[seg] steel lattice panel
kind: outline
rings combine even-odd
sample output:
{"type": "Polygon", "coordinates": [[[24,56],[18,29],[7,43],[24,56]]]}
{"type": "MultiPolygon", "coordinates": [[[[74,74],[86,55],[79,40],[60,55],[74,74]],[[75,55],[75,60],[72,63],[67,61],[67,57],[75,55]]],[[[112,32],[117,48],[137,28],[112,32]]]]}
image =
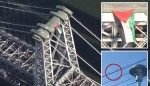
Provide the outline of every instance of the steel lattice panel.
{"type": "MultiPolygon", "coordinates": [[[[5,69],[5,72],[7,73],[2,73],[6,75],[5,76],[9,81],[13,81],[11,80],[15,77],[9,78],[6,77],[6,76],[10,75],[17,76],[18,80],[21,82],[20,80],[22,80],[27,83],[33,84],[33,71],[34,63],[33,65],[34,58],[34,54],[33,50],[31,46],[26,44],[26,43],[22,41],[17,38],[16,38],[9,34],[4,31],[0,30],[0,50],[1,68],[5,69]]],[[[18,81],[17,84],[20,84],[18,81]]]]}

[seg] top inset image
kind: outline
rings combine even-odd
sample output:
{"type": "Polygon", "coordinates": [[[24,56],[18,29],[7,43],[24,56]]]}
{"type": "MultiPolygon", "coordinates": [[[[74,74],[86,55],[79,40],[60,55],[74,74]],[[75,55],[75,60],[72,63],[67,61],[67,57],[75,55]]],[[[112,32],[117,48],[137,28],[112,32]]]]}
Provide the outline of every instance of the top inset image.
{"type": "Polygon", "coordinates": [[[101,48],[104,49],[122,49],[120,48],[126,49],[124,48],[131,49],[138,49],[136,48],[147,49],[148,47],[148,3],[146,2],[102,2],[101,5],[101,48]]]}

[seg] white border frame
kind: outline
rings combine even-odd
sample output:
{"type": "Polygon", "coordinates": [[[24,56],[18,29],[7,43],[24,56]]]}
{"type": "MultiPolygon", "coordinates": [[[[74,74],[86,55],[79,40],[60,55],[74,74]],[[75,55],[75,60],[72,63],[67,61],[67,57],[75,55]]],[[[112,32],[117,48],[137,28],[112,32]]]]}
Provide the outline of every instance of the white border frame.
{"type": "Polygon", "coordinates": [[[125,50],[119,51],[120,50],[112,51],[108,50],[105,50],[101,51],[101,86],[103,86],[102,82],[103,78],[102,80],[103,76],[102,78],[103,74],[102,71],[103,73],[102,69],[102,65],[103,59],[102,61],[103,55],[103,53],[108,52],[117,52],[115,53],[120,52],[130,52],[128,53],[133,52],[138,52],[136,53],[141,52],[146,52],[147,54],[147,58],[146,56],[147,62],[146,66],[147,64],[147,77],[146,81],[147,79],[146,83],[147,81],[147,86],[148,86],[148,51],[146,50],[132,50],[134,51],[129,50],[125,50]]]}
{"type": "MultiPolygon", "coordinates": [[[[102,4],[105,3],[146,3],[147,5],[147,41],[149,37],[148,31],[149,33],[148,26],[148,19],[149,15],[148,10],[149,5],[148,7],[148,2],[101,2],[101,14],[102,14],[102,4]]],[[[121,49],[148,49],[148,44],[147,42],[147,47],[140,48],[130,47],[124,47],[126,48],[120,47],[115,48],[109,47],[113,50],[114,49],[118,49],[116,50],[121,49]]],[[[102,20],[101,21],[101,29],[100,27],[101,31],[101,49],[110,49],[108,48],[102,48],[102,20]]],[[[102,19],[102,15],[101,15],[101,19],[102,19]]]]}

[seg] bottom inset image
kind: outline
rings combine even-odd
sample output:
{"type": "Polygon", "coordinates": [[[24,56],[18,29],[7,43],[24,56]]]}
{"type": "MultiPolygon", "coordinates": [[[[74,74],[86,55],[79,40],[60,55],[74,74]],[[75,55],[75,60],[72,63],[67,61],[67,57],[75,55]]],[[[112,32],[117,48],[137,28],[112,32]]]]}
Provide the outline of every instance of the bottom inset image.
{"type": "Polygon", "coordinates": [[[148,52],[146,51],[102,51],[101,64],[101,71],[102,74],[101,79],[102,80],[101,82],[102,86],[148,86],[148,76],[147,78],[148,72],[147,73],[148,63],[148,52]]]}

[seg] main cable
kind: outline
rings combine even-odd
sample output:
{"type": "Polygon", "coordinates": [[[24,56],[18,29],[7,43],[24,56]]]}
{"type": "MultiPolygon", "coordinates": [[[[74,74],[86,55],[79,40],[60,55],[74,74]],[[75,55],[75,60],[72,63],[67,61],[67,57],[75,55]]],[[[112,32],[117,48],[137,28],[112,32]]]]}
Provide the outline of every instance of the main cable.
{"type": "Polygon", "coordinates": [[[136,83],[137,82],[134,82],[129,84],[126,86],[130,86],[136,83]]]}
{"type": "Polygon", "coordinates": [[[9,30],[19,32],[30,34],[31,34],[33,33],[29,32],[18,30],[13,29],[4,27],[0,27],[0,29],[9,30]]]}
{"type": "Polygon", "coordinates": [[[19,9],[6,6],[0,6],[0,8],[5,8],[6,9],[18,11],[23,12],[30,13],[38,15],[42,15],[49,16],[52,14],[48,14],[36,12],[24,10],[19,9]]]}
{"type": "MultiPolygon", "coordinates": [[[[109,83],[113,81],[110,80],[109,81],[102,83],[104,85],[109,83]]],[[[130,73],[126,73],[121,76],[125,76],[129,74],[130,73]]]]}
{"type": "MultiPolygon", "coordinates": [[[[126,66],[121,69],[125,69],[132,66],[141,62],[145,61],[147,59],[143,59],[141,60],[136,62],[127,66],[126,66]]],[[[116,70],[103,76],[101,77],[105,77],[106,75],[110,75],[121,70],[117,69],[116,70]]]]}
{"type": "Polygon", "coordinates": [[[25,7],[29,8],[42,9],[51,10],[55,10],[57,9],[50,8],[40,7],[35,5],[35,6],[28,5],[22,4],[11,3],[11,2],[0,1],[0,3],[12,5],[25,7]]]}
{"type": "Polygon", "coordinates": [[[113,85],[113,86],[117,86],[129,81],[134,79],[136,77],[131,77],[133,78],[130,78],[121,82],[118,84],[113,85]]]}
{"type": "Polygon", "coordinates": [[[37,27],[35,26],[26,25],[13,23],[8,22],[0,21],[0,23],[11,25],[24,27],[35,28],[37,27]]]}

